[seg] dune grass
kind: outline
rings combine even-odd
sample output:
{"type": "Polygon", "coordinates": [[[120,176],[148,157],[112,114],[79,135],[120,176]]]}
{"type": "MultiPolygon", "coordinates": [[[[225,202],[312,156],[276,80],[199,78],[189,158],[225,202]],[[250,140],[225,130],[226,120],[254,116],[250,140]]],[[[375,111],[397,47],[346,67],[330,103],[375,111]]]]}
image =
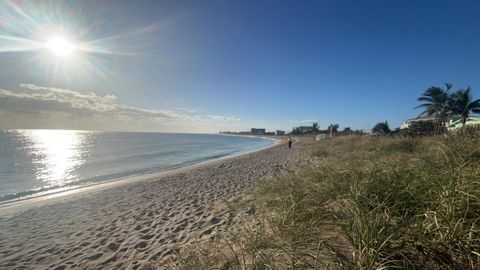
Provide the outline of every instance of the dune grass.
{"type": "Polygon", "coordinates": [[[253,205],[257,210],[248,226],[237,227],[227,234],[221,235],[213,242],[199,244],[182,250],[176,257],[172,265],[179,269],[480,269],[480,136],[456,136],[447,137],[404,138],[396,137],[347,136],[316,143],[314,154],[323,158],[320,166],[299,176],[292,176],[267,183],[254,192],[253,205]]]}

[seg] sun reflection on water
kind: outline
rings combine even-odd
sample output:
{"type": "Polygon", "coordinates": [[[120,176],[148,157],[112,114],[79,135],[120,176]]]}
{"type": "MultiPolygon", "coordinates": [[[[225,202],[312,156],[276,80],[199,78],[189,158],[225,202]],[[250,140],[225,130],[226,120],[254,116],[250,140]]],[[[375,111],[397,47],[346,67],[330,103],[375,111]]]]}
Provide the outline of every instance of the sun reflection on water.
{"type": "Polygon", "coordinates": [[[87,132],[68,130],[26,130],[22,132],[27,137],[31,144],[31,152],[36,169],[36,178],[44,182],[49,186],[61,186],[67,184],[76,180],[75,168],[83,163],[82,145],[86,138],[87,132]]]}

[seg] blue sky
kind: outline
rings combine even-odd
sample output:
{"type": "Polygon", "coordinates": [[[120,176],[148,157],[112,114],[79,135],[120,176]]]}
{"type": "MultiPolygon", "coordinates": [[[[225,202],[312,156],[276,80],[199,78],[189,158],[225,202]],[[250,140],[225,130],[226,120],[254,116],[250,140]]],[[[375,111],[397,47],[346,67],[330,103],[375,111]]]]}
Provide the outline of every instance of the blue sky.
{"type": "MultiPolygon", "coordinates": [[[[315,120],[324,128],[333,123],[360,129],[370,129],[376,122],[388,120],[392,127],[397,127],[402,119],[414,117],[418,114],[416,98],[428,87],[451,81],[456,89],[471,86],[475,97],[480,97],[480,24],[480,1],[344,1],[107,1],[49,2],[41,5],[29,2],[14,2],[28,15],[22,17],[7,3],[0,16],[4,22],[10,16],[25,22],[25,27],[0,25],[0,36],[22,36],[26,39],[41,39],[25,29],[32,20],[52,31],[52,35],[60,33],[78,43],[94,41],[110,53],[89,52],[74,70],[63,60],[54,60],[62,73],[54,76],[48,58],[36,50],[8,51],[5,47],[0,55],[0,88],[9,92],[10,104],[14,93],[33,95],[31,91],[48,91],[52,88],[99,96],[114,95],[116,105],[138,109],[135,115],[143,109],[183,117],[184,126],[163,123],[157,123],[146,115],[146,126],[134,125],[137,129],[168,131],[187,131],[214,132],[220,129],[240,130],[255,126],[286,129],[315,120]],[[31,84],[37,87],[20,87],[20,84],[31,84]],[[116,38],[97,41],[112,36],[116,38]]],[[[101,115],[102,122],[85,125],[86,119],[78,119],[78,112],[44,109],[36,103],[46,117],[40,121],[27,121],[40,116],[30,113],[15,121],[27,124],[40,122],[47,127],[60,114],[56,127],[99,129],[119,129],[136,119],[114,126],[105,125],[113,115],[101,115]],[[75,114],[75,125],[68,119],[65,114],[75,114]]],[[[11,127],[12,123],[6,120],[10,112],[4,109],[0,125],[11,127]]],[[[89,111],[90,122],[97,117],[89,111]]],[[[118,112],[113,118],[120,122],[118,112]]]]}

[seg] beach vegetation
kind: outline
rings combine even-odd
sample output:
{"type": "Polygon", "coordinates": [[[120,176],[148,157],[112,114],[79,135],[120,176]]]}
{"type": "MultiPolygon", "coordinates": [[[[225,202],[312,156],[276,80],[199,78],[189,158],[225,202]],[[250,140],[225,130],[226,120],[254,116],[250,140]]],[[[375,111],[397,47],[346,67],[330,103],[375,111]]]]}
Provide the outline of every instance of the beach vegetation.
{"type": "Polygon", "coordinates": [[[295,135],[302,134],[302,133],[299,127],[295,127],[293,128],[291,133],[295,135]]]}
{"type": "Polygon", "coordinates": [[[302,173],[269,181],[252,193],[253,200],[248,202],[257,210],[246,218],[251,220],[227,233],[218,235],[215,240],[182,249],[172,263],[176,269],[480,269],[480,154],[480,132],[472,132],[467,136],[460,135],[411,137],[397,136],[342,136],[315,144],[313,154],[322,160],[319,165],[302,173]]]}
{"type": "Polygon", "coordinates": [[[367,133],[363,130],[358,129],[354,130],[349,127],[345,127],[343,130],[339,131],[338,131],[336,135],[339,136],[357,135],[366,135],[367,133]]]}
{"type": "Polygon", "coordinates": [[[436,128],[435,123],[431,121],[417,121],[419,122],[414,122],[410,124],[410,125],[407,129],[406,128],[404,133],[405,135],[416,136],[430,136],[435,134],[436,128]]]}
{"type": "Polygon", "coordinates": [[[391,130],[387,121],[383,122],[380,122],[375,125],[372,129],[372,133],[378,135],[383,135],[390,134],[391,132],[391,130]]]}

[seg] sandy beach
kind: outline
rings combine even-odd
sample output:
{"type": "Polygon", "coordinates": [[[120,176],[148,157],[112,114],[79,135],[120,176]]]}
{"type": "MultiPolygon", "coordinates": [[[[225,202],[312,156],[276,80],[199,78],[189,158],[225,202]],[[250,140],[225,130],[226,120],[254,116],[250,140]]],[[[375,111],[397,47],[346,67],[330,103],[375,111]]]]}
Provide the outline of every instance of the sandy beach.
{"type": "Polygon", "coordinates": [[[0,269],[148,269],[158,267],[159,263],[184,245],[195,241],[212,238],[216,233],[227,229],[240,221],[247,210],[232,209],[229,204],[263,181],[275,178],[287,173],[291,173],[311,164],[312,159],[308,153],[308,144],[299,141],[290,151],[284,143],[258,151],[238,156],[189,167],[156,176],[148,176],[130,183],[89,189],[78,193],[23,206],[0,209],[0,269]]]}

